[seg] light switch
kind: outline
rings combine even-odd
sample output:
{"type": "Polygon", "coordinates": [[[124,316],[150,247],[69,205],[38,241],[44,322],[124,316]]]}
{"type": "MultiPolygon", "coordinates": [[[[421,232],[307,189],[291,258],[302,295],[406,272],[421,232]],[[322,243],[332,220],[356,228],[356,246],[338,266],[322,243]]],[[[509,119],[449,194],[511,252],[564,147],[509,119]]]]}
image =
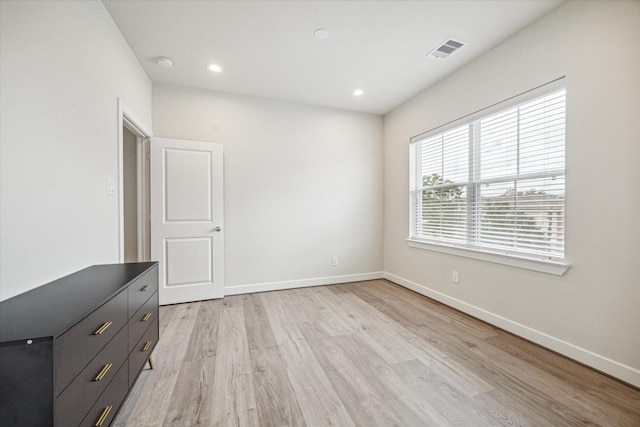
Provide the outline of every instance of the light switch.
{"type": "Polygon", "coordinates": [[[112,196],[116,194],[115,185],[112,179],[107,179],[107,195],[112,195],[112,196]]]}

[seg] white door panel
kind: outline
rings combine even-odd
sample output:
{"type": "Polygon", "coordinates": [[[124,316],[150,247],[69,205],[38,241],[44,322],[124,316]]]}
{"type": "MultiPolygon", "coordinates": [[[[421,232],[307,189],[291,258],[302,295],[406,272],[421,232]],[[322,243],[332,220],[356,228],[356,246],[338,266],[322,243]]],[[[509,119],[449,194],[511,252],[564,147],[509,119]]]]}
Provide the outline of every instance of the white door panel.
{"type": "Polygon", "coordinates": [[[213,282],[213,266],[211,261],[213,258],[213,252],[212,248],[213,240],[211,237],[199,237],[195,238],[165,239],[165,261],[167,268],[166,287],[186,285],[204,284],[213,282]]]}
{"type": "Polygon", "coordinates": [[[182,222],[203,221],[208,222],[212,221],[213,196],[212,191],[212,153],[207,151],[191,151],[171,149],[165,149],[164,158],[166,192],[165,215],[165,221],[170,222],[182,222]]]}
{"type": "Polygon", "coordinates": [[[219,298],[224,295],[224,267],[223,178],[223,152],[221,144],[160,138],[151,138],[151,259],[159,261],[160,304],[170,304],[191,301],[219,298]]]}

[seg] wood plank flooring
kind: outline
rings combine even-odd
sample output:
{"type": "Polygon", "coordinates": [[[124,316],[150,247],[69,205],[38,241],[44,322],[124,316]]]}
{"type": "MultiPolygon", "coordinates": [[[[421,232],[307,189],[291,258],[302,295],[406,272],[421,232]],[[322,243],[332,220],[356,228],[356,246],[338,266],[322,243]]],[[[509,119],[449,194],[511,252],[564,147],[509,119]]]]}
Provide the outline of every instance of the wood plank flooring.
{"type": "Polygon", "coordinates": [[[604,426],[640,427],[640,391],[547,350],[385,280],[225,297],[225,299],[161,307],[161,337],[153,356],[156,369],[144,371],[113,425],[118,427],[195,426],[604,426]]]}

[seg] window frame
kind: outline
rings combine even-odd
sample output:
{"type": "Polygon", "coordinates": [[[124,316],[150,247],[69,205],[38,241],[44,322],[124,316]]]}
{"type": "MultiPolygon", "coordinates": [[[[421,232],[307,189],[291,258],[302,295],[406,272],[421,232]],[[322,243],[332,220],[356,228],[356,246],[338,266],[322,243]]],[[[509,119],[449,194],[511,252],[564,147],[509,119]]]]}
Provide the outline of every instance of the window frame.
{"type": "MultiPolygon", "coordinates": [[[[471,230],[466,231],[467,237],[465,242],[457,242],[413,236],[421,213],[423,189],[427,188],[431,190],[457,187],[464,188],[468,191],[465,225],[480,222],[480,216],[470,212],[475,210],[476,198],[470,193],[476,191],[481,185],[509,182],[515,182],[549,178],[560,175],[564,178],[564,199],[563,203],[566,209],[566,168],[503,176],[496,178],[478,179],[470,177],[465,181],[431,186],[421,185],[422,177],[418,177],[418,165],[420,156],[413,144],[424,141],[433,136],[443,134],[458,127],[469,126],[470,139],[475,139],[468,150],[479,150],[480,145],[474,137],[474,122],[495,114],[526,103],[540,97],[567,88],[563,77],[512,97],[433,129],[410,138],[409,191],[410,200],[409,227],[409,236],[406,240],[410,247],[439,252],[537,271],[555,275],[563,275],[570,267],[566,254],[566,244],[562,258],[518,251],[510,251],[506,249],[480,245],[470,237],[471,230]]],[[[466,168],[471,173],[474,168],[471,162],[480,162],[478,153],[474,153],[469,159],[466,168]]],[[[565,100],[565,141],[564,145],[566,154],[566,97],[565,100]]],[[[562,239],[566,243],[566,227],[562,239]]]]}

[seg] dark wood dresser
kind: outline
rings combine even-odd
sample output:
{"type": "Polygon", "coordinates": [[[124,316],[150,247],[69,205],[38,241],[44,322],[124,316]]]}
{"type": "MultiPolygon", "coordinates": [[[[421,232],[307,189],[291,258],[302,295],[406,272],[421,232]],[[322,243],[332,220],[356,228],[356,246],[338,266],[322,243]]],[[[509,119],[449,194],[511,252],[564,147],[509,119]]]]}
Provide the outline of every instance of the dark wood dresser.
{"type": "Polygon", "coordinates": [[[92,266],[4,301],[0,302],[0,426],[24,427],[46,427],[109,426],[158,341],[159,334],[158,311],[158,265],[154,262],[92,266]]]}

